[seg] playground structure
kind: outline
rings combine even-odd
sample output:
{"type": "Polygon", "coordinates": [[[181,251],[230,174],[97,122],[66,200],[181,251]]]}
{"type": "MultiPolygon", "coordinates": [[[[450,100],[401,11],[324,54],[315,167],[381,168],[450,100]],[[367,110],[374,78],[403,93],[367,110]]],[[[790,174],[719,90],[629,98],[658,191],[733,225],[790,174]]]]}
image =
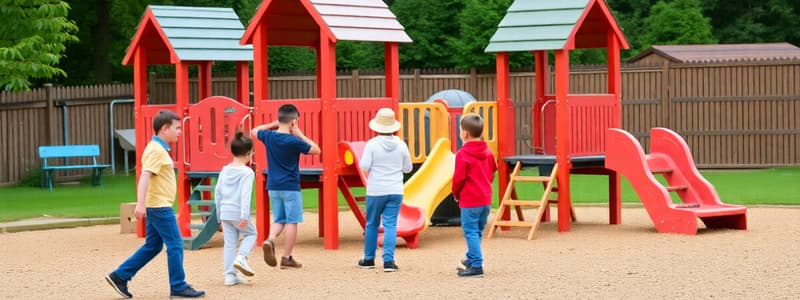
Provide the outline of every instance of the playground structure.
{"type": "MultiPolygon", "coordinates": [[[[171,152],[178,172],[178,204],[179,226],[189,249],[197,249],[218,230],[211,195],[211,181],[231,158],[226,145],[233,132],[275,120],[278,107],[291,103],[300,109],[300,128],[321,146],[323,156],[301,156],[301,187],[319,189],[319,234],[326,249],[338,249],[338,194],[340,190],[363,229],[365,221],[358,204],[364,197],[354,195],[350,188],[364,186],[366,180],[357,166],[365,141],[375,135],[366,126],[379,108],[389,107],[396,111],[403,125],[399,135],[408,143],[413,163],[423,165],[405,184],[405,198],[398,226],[398,236],[403,237],[410,248],[415,248],[436,207],[449,195],[456,123],[462,113],[478,113],[487,121],[483,138],[498,158],[500,187],[507,187],[499,199],[517,198],[509,177],[509,165],[538,168],[541,175],[553,171],[554,178],[546,182],[547,191],[557,194],[558,198],[539,201],[536,222],[522,222],[521,206],[538,206],[517,202],[499,203],[516,209],[520,222],[510,221],[510,210],[502,210],[500,227],[519,226],[531,227],[530,238],[539,222],[549,220],[549,204],[558,203],[558,231],[568,231],[575,218],[569,192],[569,174],[603,175],[609,178],[609,223],[620,224],[620,172],[633,177],[641,174],[633,167],[617,164],[605,156],[614,153],[636,154],[635,148],[616,148],[607,142],[620,126],[620,49],[629,47],[603,0],[570,1],[565,3],[534,3],[515,0],[486,51],[497,53],[497,102],[472,102],[462,109],[448,108],[445,102],[399,104],[399,66],[398,43],[411,41],[386,5],[380,0],[342,1],[264,1],[245,31],[232,9],[148,6],[123,62],[134,67],[136,145],[145,145],[152,134],[151,117],[164,108],[182,115],[183,136],[171,152]],[[335,47],[338,40],[384,42],[386,87],[384,98],[337,98],[336,91],[335,47]],[[309,47],[317,51],[317,97],[305,99],[268,99],[268,46],[309,47]],[[532,128],[534,155],[515,155],[514,105],[509,96],[508,54],[511,50],[535,52],[536,90],[532,128]],[[569,51],[573,49],[605,47],[608,52],[608,85],[606,94],[569,94],[569,51]],[[151,64],[173,64],[176,68],[176,105],[147,105],[146,67],[151,64]],[[211,95],[211,61],[235,61],[237,65],[237,100],[211,95]],[[547,56],[554,49],[556,61],[555,94],[548,92],[547,56]],[[189,100],[189,65],[197,65],[199,90],[197,102],[189,100]],[[249,106],[249,71],[246,63],[252,59],[254,67],[253,106],[249,106]],[[565,20],[531,18],[557,11],[565,20]],[[527,27],[532,33],[519,36],[519,26],[527,27]],[[192,216],[202,216],[203,224],[192,224],[192,216]]],[[[745,228],[744,209],[721,204],[718,199],[700,204],[698,198],[716,194],[708,184],[686,174],[697,173],[693,165],[674,158],[680,152],[665,152],[669,159],[652,161],[681,166],[674,179],[693,181],[679,188],[659,187],[668,191],[678,191],[686,204],[683,208],[668,204],[671,209],[690,210],[713,227],[745,228]]],[[[256,225],[261,243],[269,230],[269,204],[266,191],[266,157],[261,143],[256,143],[256,225]]],[[[667,209],[651,209],[650,196],[656,194],[651,182],[632,180],[644,203],[653,221],[685,222],[685,214],[680,218],[659,218],[667,209]]],[[[139,222],[138,235],[144,237],[144,222],[139,222]]],[[[137,148],[137,161],[141,158],[142,147],[137,148]]],[[[679,148],[687,155],[688,147],[679,148]]]]}
{"type": "Polygon", "coordinates": [[[509,177],[509,166],[537,167],[540,174],[550,174],[550,169],[555,168],[557,187],[552,187],[552,180],[530,180],[545,183],[544,198],[539,202],[514,200],[499,205],[516,207],[519,221],[510,221],[510,210],[501,210],[502,214],[490,230],[500,226],[506,229],[510,226],[530,227],[529,240],[540,221],[549,221],[547,206],[555,202],[558,206],[558,231],[569,231],[575,218],[570,193],[570,174],[606,175],[609,180],[609,224],[621,224],[620,173],[624,173],[634,187],[659,232],[696,233],[696,216],[701,218],[708,227],[746,228],[745,207],[721,204],[712,187],[700,177],[692,161],[689,148],[679,136],[654,129],[651,137],[655,153],[645,159],[637,142],[626,140],[621,127],[620,94],[621,90],[620,49],[628,49],[628,44],[604,0],[554,1],[524,1],[516,0],[509,8],[487,48],[486,52],[496,52],[499,142],[499,182],[501,187],[508,187],[499,199],[517,199],[513,184],[509,177]],[[508,52],[531,51],[535,57],[536,97],[532,112],[532,132],[535,155],[515,155],[514,142],[515,138],[514,105],[510,98],[508,52]],[[569,65],[569,53],[574,49],[605,48],[607,53],[608,76],[606,92],[601,94],[575,94],[570,92],[569,65]],[[551,50],[555,54],[555,90],[552,95],[548,89],[548,54],[551,50]],[[521,206],[545,206],[532,222],[525,222],[520,211],[521,206]],[[670,186],[661,186],[652,176],[652,172],[664,174],[670,186]],[[675,206],[668,195],[675,191],[685,204],[675,206]],[[558,198],[552,201],[546,195],[553,191],[558,198]]]}

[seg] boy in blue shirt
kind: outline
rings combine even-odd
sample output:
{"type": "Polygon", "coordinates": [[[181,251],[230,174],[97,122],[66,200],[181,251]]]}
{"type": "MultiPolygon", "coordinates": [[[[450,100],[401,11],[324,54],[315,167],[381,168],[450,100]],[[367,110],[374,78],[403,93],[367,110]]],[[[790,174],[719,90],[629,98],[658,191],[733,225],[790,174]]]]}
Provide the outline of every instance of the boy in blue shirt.
{"type": "Polygon", "coordinates": [[[274,239],[285,231],[284,247],[280,264],[280,268],[299,268],[303,265],[293,258],[292,252],[297,236],[297,225],[303,221],[302,195],[300,191],[299,158],[300,154],[318,155],[321,151],[318,145],[312,140],[304,135],[298,127],[299,110],[292,104],[284,104],[278,110],[278,120],[271,123],[258,126],[252,130],[251,135],[257,138],[264,144],[267,154],[268,169],[267,188],[273,215],[273,220],[268,238],[262,245],[264,260],[270,266],[275,267],[277,263],[275,253],[274,239]]]}

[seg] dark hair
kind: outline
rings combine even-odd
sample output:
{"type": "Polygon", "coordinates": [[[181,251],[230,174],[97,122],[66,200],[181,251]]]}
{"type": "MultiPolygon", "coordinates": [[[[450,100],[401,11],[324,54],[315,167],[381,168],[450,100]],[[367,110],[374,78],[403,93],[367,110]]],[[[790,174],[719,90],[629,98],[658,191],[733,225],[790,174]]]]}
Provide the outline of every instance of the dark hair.
{"type": "Polygon", "coordinates": [[[153,119],[153,124],[154,134],[157,135],[164,126],[170,126],[173,121],[180,121],[179,116],[175,112],[168,110],[160,110],[157,114],[153,119]]]}
{"type": "Polygon", "coordinates": [[[242,132],[238,130],[235,134],[235,138],[230,142],[230,149],[233,155],[239,157],[247,155],[253,148],[253,140],[242,132]]]}
{"type": "Polygon", "coordinates": [[[466,130],[469,134],[473,138],[481,137],[483,132],[483,120],[480,116],[476,114],[471,113],[469,114],[462,115],[460,122],[460,126],[462,130],[466,130]]]}
{"type": "Polygon", "coordinates": [[[280,123],[287,124],[299,117],[299,112],[296,106],[292,104],[283,104],[278,110],[278,120],[280,123]]]}

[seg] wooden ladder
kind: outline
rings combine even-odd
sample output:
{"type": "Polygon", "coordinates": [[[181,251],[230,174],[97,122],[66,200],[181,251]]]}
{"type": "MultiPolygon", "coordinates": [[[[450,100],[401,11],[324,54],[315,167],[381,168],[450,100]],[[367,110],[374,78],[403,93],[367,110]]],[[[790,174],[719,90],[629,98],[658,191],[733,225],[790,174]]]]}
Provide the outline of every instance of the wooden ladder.
{"type": "MultiPolygon", "coordinates": [[[[517,162],[516,166],[510,175],[509,182],[495,218],[494,222],[491,226],[488,234],[488,238],[492,237],[498,227],[530,227],[527,239],[532,240],[545,212],[548,208],[550,204],[557,204],[557,200],[550,200],[550,194],[554,189],[553,185],[556,180],[558,165],[555,164],[549,176],[520,176],[519,173],[521,169],[521,163],[517,162]],[[513,185],[517,182],[541,182],[545,185],[542,197],[539,201],[530,200],[510,199],[515,190],[513,185]],[[524,206],[537,207],[537,214],[532,222],[525,221],[519,208],[524,206]],[[506,209],[510,209],[511,206],[515,206],[517,210],[518,221],[506,220],[501,220],[506,209]]],[[[575,215],[574,208],[570,206],[571,214],[571,218],[575,221],[575,215]]]]}

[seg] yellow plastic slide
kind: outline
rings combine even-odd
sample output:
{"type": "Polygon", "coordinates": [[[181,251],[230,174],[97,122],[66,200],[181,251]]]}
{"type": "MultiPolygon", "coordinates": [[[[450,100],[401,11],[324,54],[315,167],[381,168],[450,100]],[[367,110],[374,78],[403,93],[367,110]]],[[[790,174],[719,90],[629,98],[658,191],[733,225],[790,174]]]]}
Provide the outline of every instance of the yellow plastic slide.
{"type": "Polygon", "coordinates": [[[424,212],[425,216],[424,223],[426,228],[433,212],[438,206],[451,192],[452,177],[455,165],[455,156],[451,151],[450,139],[440,138],[434,145],[420,169],[404,184],[404,204],[421,208],[424,212]]]}

